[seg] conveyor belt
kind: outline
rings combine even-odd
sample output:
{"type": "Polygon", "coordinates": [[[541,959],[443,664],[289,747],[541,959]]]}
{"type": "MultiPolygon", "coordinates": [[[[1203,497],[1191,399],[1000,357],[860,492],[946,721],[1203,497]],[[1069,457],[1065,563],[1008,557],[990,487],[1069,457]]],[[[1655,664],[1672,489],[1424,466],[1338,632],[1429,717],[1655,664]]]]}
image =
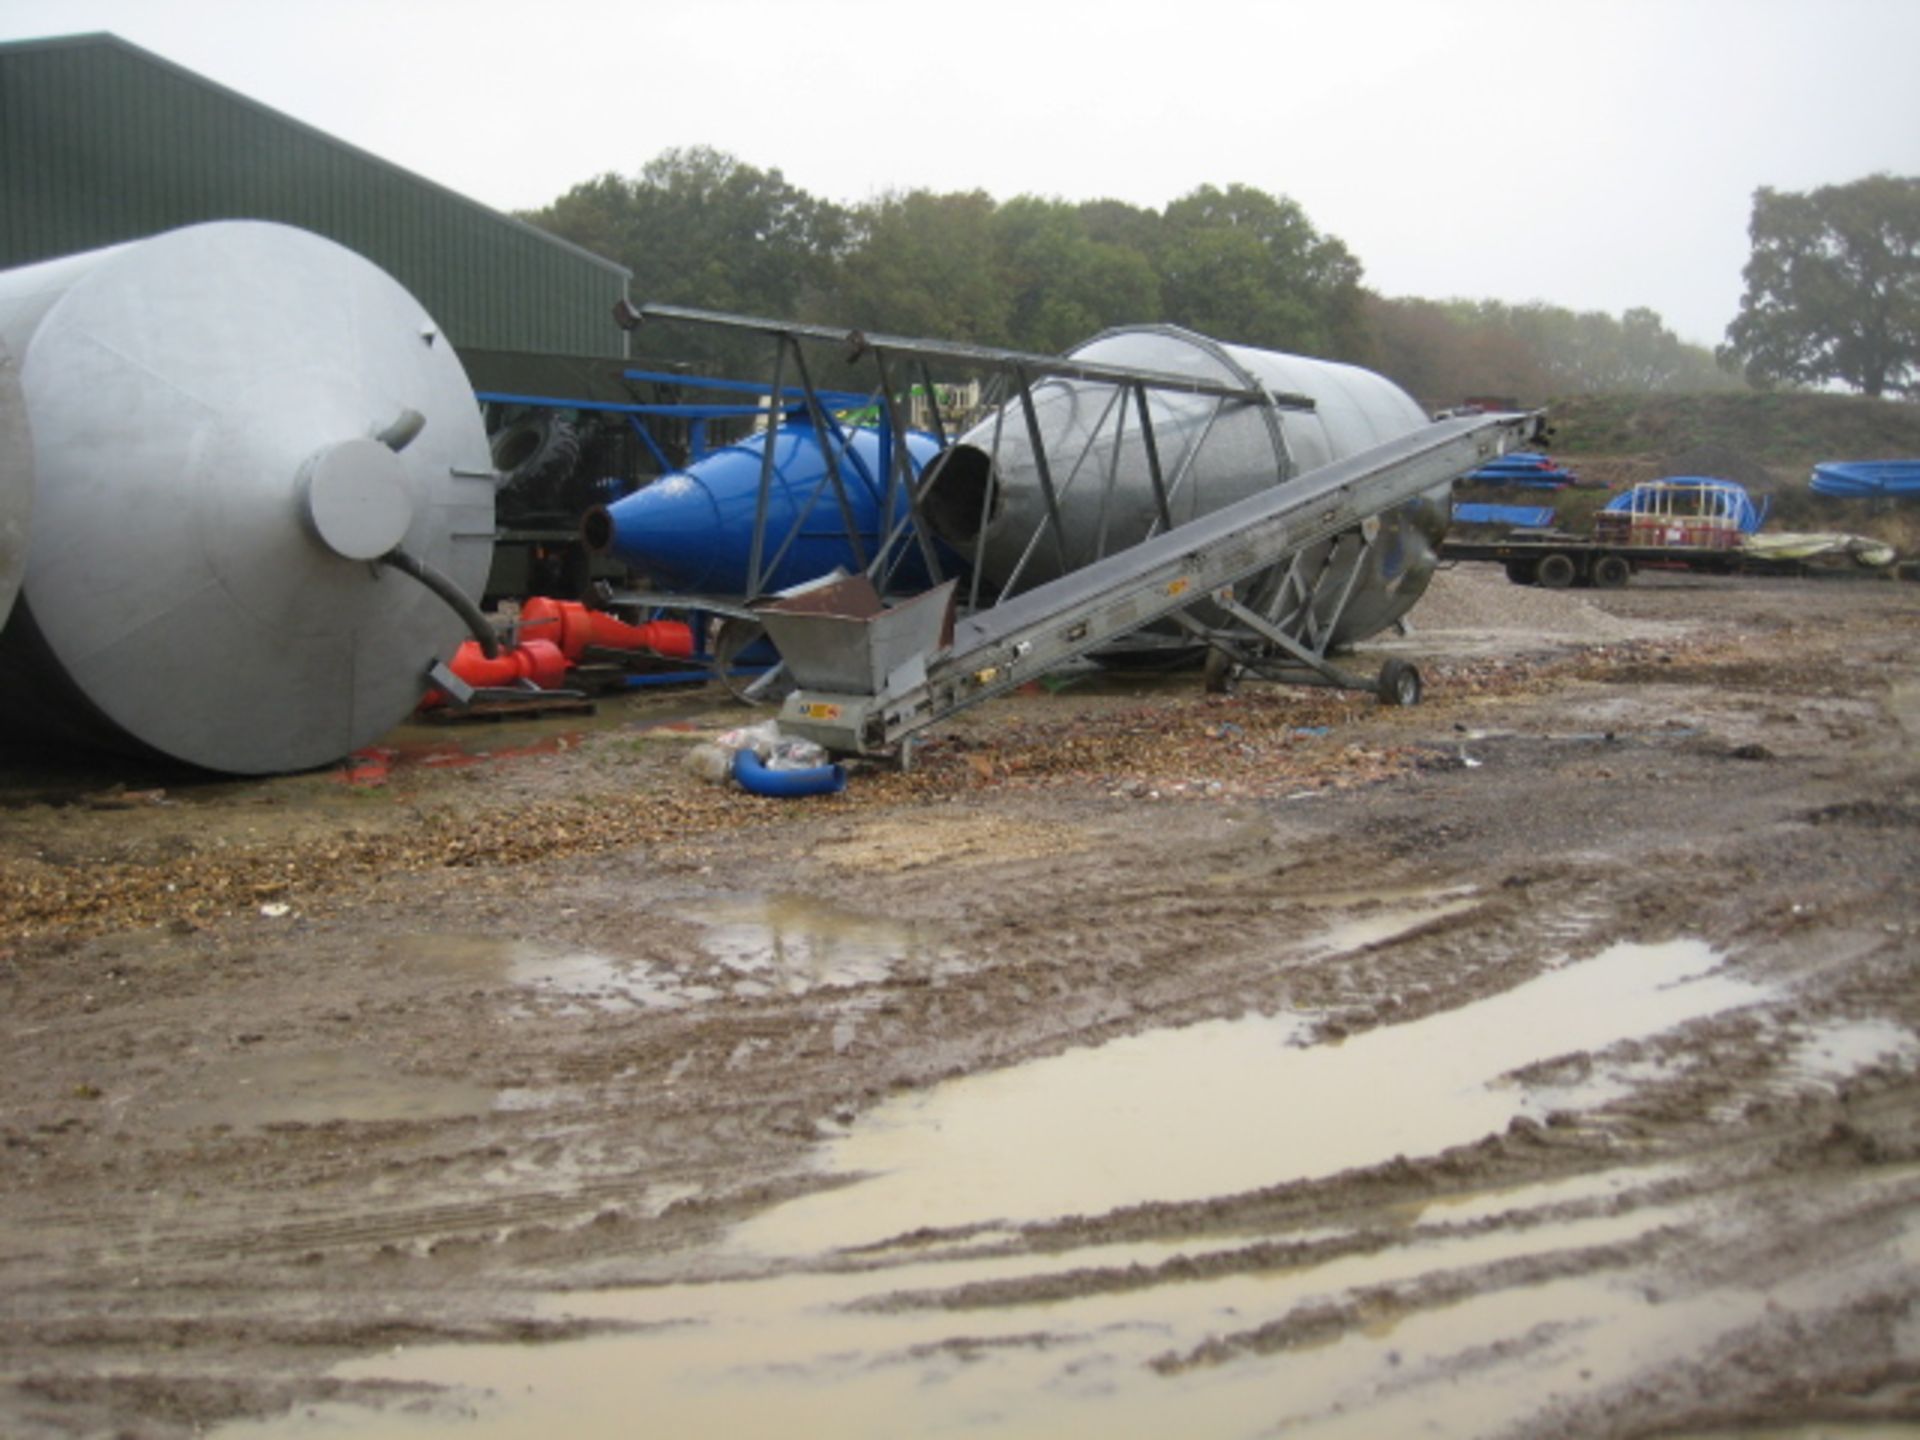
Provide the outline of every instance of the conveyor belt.
{"type": "MultiPolygon", "coordinates": [[[[808,602],[809,613],[762,612],[799,685],[782,710],[781,726],[841,753],[879,753],[966,706],[1030,680],[1065,661],[1230,590],[1233,585],[1532,439],[1541,425],[1538,414],[1480,414],[1444,420],[1309,473],[1189,522],[959,621],[944,648],[928,639],[900,659],[900,637],[890,610],[859,618],[822,612],[818,595],[808,602]],[[860,664],[849,645],[885,654],[885,664],[860,664]],[[857,693],[847,687],[849,673],[872,678],[857,693]]],[[[936,632],[923,618],[917,622],[928,637],[936,632]]]]}

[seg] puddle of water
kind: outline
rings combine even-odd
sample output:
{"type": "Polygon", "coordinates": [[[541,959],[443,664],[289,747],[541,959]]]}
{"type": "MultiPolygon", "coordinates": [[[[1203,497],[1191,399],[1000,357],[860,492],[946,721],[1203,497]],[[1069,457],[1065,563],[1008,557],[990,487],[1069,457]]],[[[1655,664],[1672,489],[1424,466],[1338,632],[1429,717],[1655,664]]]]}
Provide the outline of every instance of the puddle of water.
{"type": "Polygon", "coordinates": [[[880,1241],[909,1230],[1096,1214],[1144,1202],[1192,1200],[1242,1192],[1444,1149],[1504,1129],[1515,1116],[1542,1110],[1524,1089],[1499,1077],[1541,1059],[1658,1033],[1692,1019],[1766,999],[1766,991],[1713,971],[1718,959],[1702,942],[1678,941],[1652,946],[1623,945],[1471,1006],[1360,1034],[1338,1046],[1301,1047],[1305,1024],[1296,1017],[1253,1017],[1128,1037],[1026,1066],[966,1078],[884,1103],[823,1151],[822,1169],[872,1178],[785,1204],[739,1228],[732,1244],[762,1254],[804,1254],[880,1241]]]}
{"type": "Polygon", "coordinates": [[[239,1128],[277,1124],[319,1124],[334,1121],[436,1120],[489,1113],[495,1101],[492,1089],[456,1080],[406,1075],[365,1052],[330,1049],[304,1049],[278,1052],[245,1053],[215,1060],[202,1071],[194,1095],[179,1105],[163,1109],[160,1122],[190,1129],[223,1125],[239,1128]]]}
{"type": "Polygon", "coordinates": [[[1877,1062],[1907,1066],[1920,1059],[1920,1041],[1909,1028],[1889,1021],[1876,1019],[1833,1023],[1819,1028],[1796,1045],[1788,1062],[1789,1071],[1804,1078],[1824,1082],[1839,1081],[1877,1062]]]}
{"type": "Polygon", "coordinates": [[[714,984],[690,983],[669,968],[644,961],[548,947],[479,934],[416,934],[394,941],[388,949],[392,963],[433,968],[484,983],[508,983],[525,989],[553,1014],[675,1008],[737,994],[798,993],[871,984],[902,973],[936,976],[957,972],[963,965],[959,952],[911,925],[839,910],[803,895],[738,896],[682,912],[683,918],[701,926],[699,944],[710,958],[735,978],[725,990],[714,984]]]}
{"type": "Polygon", "coordinates": [[[1710,1431],[1663,1432],[1667,1440],[1916,1440],[1920,1435],[1920,1422],[1884,1421],[1823,1421],[1797,1425],[1739,1426],[1735,1428],[1710,1431]]]}
{"type": "Polygon", "coordinates": [[[959,968],[959,953],[908,924],[846,912],[802,895],[738,896],[688,913],[705,927],[702,946],[719,964],[738,975],[760,977],[786,993],[876,983],[900,972],[928,975],[951,973],[959,968]]]}
{"type": "Polygon", "coordinates": [[[425,933],[405,936],[389,944],[388,958],[396,965],[430,968],[482,983],[507,983],[523,988],[561,1014],[581,1014],[591,1010],[611,1011],[674,1008],[720,997],[721,991],[711,986],[683,983],[672,972],[645,962],[585,952],[554,949],[525,942],[477,934],[425,933]]]}
{"type": "MultiPolygon", "coordinates": [[[[631,1435],[637,1416],[653,1434],[820,1433],[846,1437],[955,1434],[1156,1436],[1183,1433],[1264,1434],[1278,1406],[1338,1394],[1324,1382],[1323,1346],[1170,1377],[1147,1368],[1155,1356],[1184,1353],[1215,1335],[1243,1332],[1313,1301],[1350,1295],[1355,1289],[1530,1254],[1627,1240],[1675,1217],[1656,1212],[1538,1228],[1528,1233],[1445,1237],[1289,1270],[1249,1271],[1128,1291],[949,1312],[937,1304],[888,1313],[852,1307],[877,1295],[1094,1267],[1119,1271],[1201,1251],[1165,1243],[1094,1248],[1064,1255],[897,1267],[876,1273],[811,1275],[564,1297],[548,1312],[658,1326],[647,1333],[547,1346],[433,1347],[343,1366],[340,1377],[423,1382],[489,1394],[455,1423],[418,1415],[369,1416],[341,1408],[225,1434],[287,1437],[348,1431],[366,1438],[443,1434],[450,1422],[471,1438],[631,1435]]],[[[1559,1285],[1551,1313],[1573,1318],[1607,1304],[1603,1282],[1559,1285]]],[[[1363,1341],[1376,1363],[1384,1338],[1407,1327],[1387,1325],[1363,1341]]],[[[1469,1344],[1456,1327],[1443,1327],[1447,1346],[1469,1344]]],[[[1420,1337],[1392,1336],[1411,1355],[1420,1337]]]]}
{"type": "Polygon", "coordinates": [[[1389,907],[1350,917],[1327,928],[1313,939],[1309,948],[1316,955],[1344,953],[1384,943],[1441,918],[1470,911],[1479,904],[1477,898],[1447,891],[1456,897],[1421,906],[1389,907]]]}
{"type": "MultiPolygon", "coordinates": [[[[1167,1241],[1060,1252],[551,1297],[541,1312],[654,1326],[644,1332],[561,1344],[427,1347],[340,1366],[336,1378],[454,1386],[434,1415],[418,1400],[386,1415],[332,1404],[266,1423],[222,1428],[225,1440],[303,1440],[349,1433],[361,1440],[402,1440],[456,1434],[468,1440],[625,1437],[639,1430],[662,1434],[831,1434],[844,1440],[912,1435],[1164,1437],[1175,1434],[1311,1434],[1317,1440],[1407,1434],[1478,1436],[1537,1421],[1550,1407],[1600,1394],[1676,1362],[1694,1363],[1771,1306],[1806,1314],[1883,1285],[1890,1268],[1910,1262],[1916,1223],[1845,1264],[1771,1289],[1727,1287],[1696,1296],[1650,1293],[1642,1275],[1597,1273],[1478,1289],[1458,1301],[1382,1311],[1377,1322],[1267,1354],[1232,1350],[1226,1363],[1161,1375],[1150,1364],[1222,1337],[1245,1336],[1289,1315],[1507,1260],[1627,1242],[1661,1227],[1707,1224],[1712,1202],[1476,1234],[1421,1231],[1387,1250],[1290,1268],[1241,1270],[1198,1281],[1175,1277],[1134,1289],[947,1311],[937,1293],[968,1283],[1095,1269],[1118,1272],[1204,1252],[1167,1241]],[[870,1302],[903,1292],[933,1292],[932,1304],[878,1311],[870,1302]]],[[[1593,1193],[1599,1176],[1511,1191],[1543,1204],[1571,1189],[1593,1193]]],[[[1870,1182],[1892,1194],[1911,1189],[1920,1167],[1906,1167],[1870,1182]]],[[[1662,1166],[1606,1177],[1626,1189],[1655,1183],[1662,1166]]]]}
{"type": "MultiPolygon", "coordinates": [[[[1369,1440],[1378,1435],[1422,1434],[1476,1436],[1515,1429],[1538,1430],[1543,1406],[1575,1404],[1681,1363],[1708,1364],[1722,1338],[1760,1321],[1768,1311],[1814,1315],[1852,1295],[1877,1293],[1902,1262],[1902,1237],[1892,1237],[1884,1244],[1774,1286],[1725,1286],[1695,1295],[1658,1294],[1659,1286],[1589,1276],[1480,1293],[1454,1305],[1409,1315],[1381,1342],[1351,1334],[1311,1355],[1313,1374],[1268,1419],[1268,1432],[1310,1433],[1318,1440],[1369,1440]],[[1488,1373],[1491,1341],[1506,1348],[1505,1373],[1488,1373]],[[1450,1359],[1471,1356],[1475,1362],[1464,1375],[1450,1359]]],[[[1853,1440],[1877,1434],[1874,1423],[1782,1427],[1779,1434],[1853,1440]]],[[[1865,1182],[1893,1194],[1911,1190],[1915,1166],[1865,1182]]],[[[1887,1435],[1907,1439],[1897,1421],[1887,1435]]]]}
{"type": "Polygon", "coordinates": [[[1308,1433],[1320,1440],[1370,1440],[1383,1435],[1473,1437],[1507,1431],[1539,1418],[1543,1406],[1576,1403],[1685,1354],[1706,1352],[1714,1339],[1760,1318],[1765,1297],[1748,1293],[1717,1292],[1703,1298],[1650,1304],[1642,1296],[1603,1277],[1578,1277],[1477,1295],[1456,1304],[1408,1315],[1378,1335],[1349,1333],[1296,1359],[1313,1367],[1312,1379],[1278,1398],[1266,1432],[1308,1433]],[[1489,1354],[1494,1344],[1508,1350],[1502,1361],[1489,1354]]]}
{"type": "Polygon", "coordinates": [[[669,974],[645,963],[589,953],[544,953],[533,947],[518,945],[508,959],[507,979],[544,997],[559,997],[576,1003],[559,1005],[559,1013],[579,1013],[585,1010],[669,1009],[719,997],[721,991],[711,986],[682,984],[669,974]]]}
{"type": "Polygon", "coordinates": [[[1296,902],[1318,910],[1367,910],[1388,906],[1408,908],[1446,904],[1460,898],[1478,895],[1480,887],[1470,884],[1447,886],[1418,885],[1378,886],[1352,890],[1325,890],[1299,898],[1296,902]]]}
{"type": "Polygon", "coordinates": [[[1412,1207],[1415,1223],[1459,1226],[1503,1216],[1520,1216],[1561,1206],[1614,1198],[1649,1189],[1685,1175],[1684,1168],[1676,1165],[1659,1165],[1573,1176],[1562,1179],[1475,1191],[1437,1198],[1412,1207]]]}

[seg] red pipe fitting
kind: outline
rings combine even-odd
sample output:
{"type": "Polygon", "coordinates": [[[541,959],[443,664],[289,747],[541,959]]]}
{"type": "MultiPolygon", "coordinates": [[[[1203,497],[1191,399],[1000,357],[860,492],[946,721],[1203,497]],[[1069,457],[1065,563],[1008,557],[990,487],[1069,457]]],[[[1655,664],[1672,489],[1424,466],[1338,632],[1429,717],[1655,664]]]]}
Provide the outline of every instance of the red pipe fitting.
{"type": "Polygon", "coordinates": [[[535,632],[558,647],[568,661],[577,663],[588,647],[619,650],[646,650],[666,656],[685,658],[694,654],[692,627],[680,621],[655,621],[633,626],[576,602],[534,596],[522,604],[519,620],[520,633],[535,632]]]}
{"type": "MultiPolygon", "coordinates": [[[[525,641],[494,659],[487,658],[476,640],[464,641],[449,662],[449,669],[464,682],[477,689],[510,687],[525,679],[544,691],[563,688],[568,661],[559,648],[548,640],[537,639],[525,641]]],[[[445,694],[433,688],[422,699],[420,708],[432,708],[447,703],[445,694]]]]}

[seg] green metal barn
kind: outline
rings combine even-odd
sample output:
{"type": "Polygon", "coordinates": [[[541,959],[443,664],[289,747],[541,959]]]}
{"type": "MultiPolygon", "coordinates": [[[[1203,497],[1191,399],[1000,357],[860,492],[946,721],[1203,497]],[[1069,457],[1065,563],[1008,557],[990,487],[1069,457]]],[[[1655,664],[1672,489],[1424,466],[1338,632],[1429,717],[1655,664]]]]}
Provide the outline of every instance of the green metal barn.
{"type": "MultiPolygon", "coordinates": [[[[497,499],[498,539],[489,596],[579,591],[591,567],[576,541],[579,517],[607,485],[630,489],[680,459],[685,427],[658,420],[644,436],[617,408],[673,395],[674,388],[625,375],[629,339],[612,314],[630,296],[628,269],[423,178],[107,33],[0,44],[0,271],[219,218],[268,220],[300,227],[348,247],[380,266],[420,300],[452,343],[482,400],[502,483],[497,499]],[[553,407],[518,403],[519,397],[562,397],[580,404],[553,407]]],[[[684,370],[677,361],[654,361],[653,370],[684,370]]]]}
{"type": "Polygon", "coordinates": [[[627,336],[610,319],[614,304],[627,296],[627,269],[435,184],[107,33],[0,45],[0,270],[212,219],[266,219],[301,226],[356,250],[393,275],[428,307],[482,388],[516,388],[550,371],[535,355],[621,359],[627,336]]]}

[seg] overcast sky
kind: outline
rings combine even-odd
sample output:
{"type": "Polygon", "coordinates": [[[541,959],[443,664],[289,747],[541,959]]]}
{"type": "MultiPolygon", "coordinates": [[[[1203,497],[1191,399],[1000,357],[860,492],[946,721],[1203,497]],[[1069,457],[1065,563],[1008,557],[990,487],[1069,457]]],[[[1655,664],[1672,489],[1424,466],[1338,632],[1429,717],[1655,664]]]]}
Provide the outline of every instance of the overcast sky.
{"type": "Polygon", "coordinates": [[[894,187],[1124,200],[1157,208],[1200,184],[1241,182],[1298,200],[1316,226],[1345,240],[1382,294],[1548,301],[1578,309],[1654,308],[1686,339],[1712,345],[1738,308],[1752,190],[1761,184],[1794,191],[1883,171],[1920,175],[1920,4],[1915,0],[1140,0],[992,0],[939,4],[873,0],[0,0],[0,40],[105,30],[498,209],[534,208],[602,172],[630,174],[667,147],[712,144],[826,199],[855,203],[894,187]]]}

